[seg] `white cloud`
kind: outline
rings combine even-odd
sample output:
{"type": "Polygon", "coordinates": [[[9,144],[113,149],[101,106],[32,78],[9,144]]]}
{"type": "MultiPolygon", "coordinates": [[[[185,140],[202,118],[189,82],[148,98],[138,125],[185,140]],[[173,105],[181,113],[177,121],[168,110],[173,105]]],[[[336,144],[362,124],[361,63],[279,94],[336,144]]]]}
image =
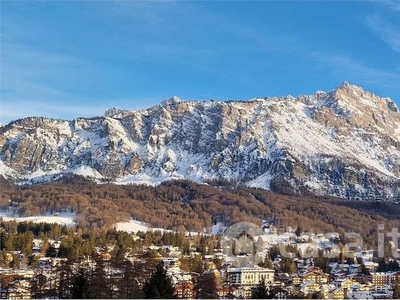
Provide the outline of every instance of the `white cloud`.
{"type": "Polygon", "coordinates": [[[378,0],[377,3],[383,4],[390,8],[391,10],[396,12],[400,12],[400,1],[396,0],[378,0]]]}
{"type": "MultiPolygon", "coordinates": [[[[13,119],[36,115],[46,115],[50,117],[61,117],[66,115],[73,110],[73,107],[65,107],[64,101],[67,99],[76,100],[76,98],[68,92],[68,88],[73,85],[73,80],[81,80],[86,64],[76,58],[60,54],[49,53],[6,41],[1,41],[1,59],[2,63],[0,72],[1,76],[1,95],[0,118],[2,123],[7,122],[13,119]]],[[[78,114],[82,109],[78,104],[76,111],[78,114]]]]}
{"type": "Polygon", "coordinates": [[[85,63],[73,57],[60,54],[49,53],[17,44],[3,41],[1,43],[1,59],[2,63],[1,70],[1,88],[3,96],[11,95],[17,97],[34,100],[39,99],[53,98],[62,96],[66,92],[56,86],[67,86],[75,78],[83,77],[79,75],[87,66],[85,63]],[[53,84],[44,84],[52,81],[53,84]]]}
{"type": "Polygon", "coordinates": [[[375,16],[371,16],[366,19],[366,25],[372,29],[380,38],[383,41],[391,47],[395,51],[400,54],[400,28],[396,28],[392,25],[388,23],[382,18],[376,15],[375,16]]]}
{"type": "Polygon", "coordinates": [[[400,79],[400,72],[396,71],[388,71],[370,67],[358,61],[354,57],[338,54],[327,53],[314,51],[309,53],[309,58],[320,64],[322,68],[327,68],[344,79],[348,79],[350,77],[357,78],[373,84],[377,84],[384,87],[388,87],[393,86],[393,82],[398,82],[400,79]]]}
{"type": "MultiPolygon", "coordinates": [[[[100,37],[105,39],[100,44],[118,44],[118,60],[148,60],[153,63],[159,61],[171,61],[198,72],[208,73],[225,81],[257,88],[256,77],[245,72],[227,72],[223,61],[229,54],[278,53],[284,56],[291,56],[309,64],[311,68],[316,66],[322,68],[324,72],[334,74],[342,80],[353,78],[385,87],[400,82],[399,69],[385,70],[376,69],[355,58],[356,54],[336,53],[326,49],[319,49],[317,45],[302,41],[300,37],[265,30],[261,31],[240,19],[233,18],[224,13],[215,13],[202,4],[167,2],[119,1],[110,5],[97,6],[94,10],[88,10],[92,18],[105,19],[122,32],[114,31],[116,40],[111,43],[107,40],[115,37],[105,34],[100,37]],[[223,42],[210,43],[208,39],[197,39],[192,35],[203,31],[213,33],[214,31],[224,37],[223,42]],[[124,33],[131,33],[144,43],[137,43],[135,38],[126,39],[124,33]],[[238,38],[241,42],[239,46],[232,47],[229,42],[237,44],[238,38]],[[178,33],[180,38],[175,38],[170,32],[178,33]]],[[[1,54],[1,86],[2,100],[0,112],[0,121],[34,115],[39,115],[71,119],[80,116],[102,115],[106,109],[112,106],[129,109],[147,108],[164,97],[153,98],[149,101],[120,99],[101,99],[99,105],[84,105],[84,95],[74,87],[83,87],[89,80],[92,87],[105,82],[109,77],[96,77],[101,71],[100,61],[93,58],[93,63],[60,53],[52,53],[14,43],[1,34],[1,54]]],[[[367,19],[368,25],[394,50],[400,54],[400,37],[394,26],[379,18],[367,19]]],[[[400,1],[385,1],[388,7],[395,12],[400,5],[400,1]]],[[[12,31],[12,36],[23,29],[15,25],[12,31]]]]}

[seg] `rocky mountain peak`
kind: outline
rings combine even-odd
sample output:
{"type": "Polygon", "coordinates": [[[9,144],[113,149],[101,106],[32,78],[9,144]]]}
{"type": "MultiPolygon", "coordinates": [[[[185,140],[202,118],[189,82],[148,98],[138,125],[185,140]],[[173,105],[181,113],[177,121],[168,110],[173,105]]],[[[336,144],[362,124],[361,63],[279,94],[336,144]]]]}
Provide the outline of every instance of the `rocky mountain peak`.
{"type": "Polygon", "coordinates": [[[345,81],[339,86],[329,93],[330,95],[330,99],[336,102],[340,105],[344,106],[348,106],[349,110],[353,110],[358,109],[362,111],[366,108],[379,110],[386,112],[398,112],[398,109],[395,103],[389,98],[382,98],[371,92],[364,91],[364,89],[356,85],[352,85],[345,81]]]}
{"type": "Polygon", "coordinates": [[[178,97],[176,96],[174,96],[170,98],[161,102],[160,104],[163,106],[169,105],[178,104],[184,101],[178,97]]]}
{"type": "Polygon", "coordinates": [[[331,100],[335,101],[342,105],[357,106],[361,104],[366,105],[370,104],[367,100],[371,100],[371,95],[364,95],[364,91],[361,87],[354,85],[350,84],[346,81],[329,93],[331,100]],[[365,99],[366,101],[361,101],[365,99]]]}
{"type": "Polygon", "coordinates": [[[320,97],[316,105],[331,109],[337,117],[342,118],[353,125],[365,127],[375,127],[381,132],[393,137],[398,136],[400,131],[400,116],[396,104],[389,98],[382,98],[370,92],[365,91],[361,87],[344,82],[341,85],[326,94],[326,97],[320,97]]]}
{"type": "Polygon", "coordinates": [[[128,111],[112,108],[106,111],[105,118],[82,118],[71,121],[54,120],[43,118],[29,118],[16,121],[0,129],[0,174],[24,180],[50,179],[65,173],[72,173],[124,183],[138,183],[155,184],[173,178],[184,178],[200,182],[215,179],[229,180],[238,184],[275,190],[284,189],[300,193],[307,191],[322,195],[329,195],[357,199],[380,199],[395,200],[400,198],[400,116],[396,105],[388,98],[381,98],[354,85],[344,83],[329,93],[318,92],[313,95],[278,97],[248,101],[183,101],[176,96],[148,109],[137,111],[128,111]]]}
{"type": "Polygon", "coordinates": [[[359,90],[361,89],[362,91],[362,88],[356,85],[352,84],[348,83],[350,82],[345,81],[343,82],[339,85],[339,86],[334,89],[337,90],[359,90]]]}
{"type": "Polygon", "coordinates": [[[107,109],[104,114],[105,117],[116,118],[121,118],[127,114],[128,114],[131,112],[127,110],[124,110],[114,107],[111,108],[107,109]]]}
{"type": "Polygon", "coordinates": [[[113,107],[108,109],[107,109],[104,114],[104,116],[109,117],[113,117],[115,115],[120,113],[121,111],[121,110],[115,107],[113,107]]]}

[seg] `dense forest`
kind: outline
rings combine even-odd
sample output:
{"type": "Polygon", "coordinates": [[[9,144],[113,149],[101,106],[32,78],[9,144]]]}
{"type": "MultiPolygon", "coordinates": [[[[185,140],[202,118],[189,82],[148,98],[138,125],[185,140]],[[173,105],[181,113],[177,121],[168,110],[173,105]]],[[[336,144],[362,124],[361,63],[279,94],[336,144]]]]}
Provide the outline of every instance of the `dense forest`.
{"type": "Polygon", "coordinates": [[[44,214],[51,214],[68,211],[76,213],[76,221],[80,227],[95,230],[106,230],[113,227],[116,222],[129,221],[131,218],[149,223],[153,226],[180,231],[202,231],[209,228],[217,222],[222,222],[227,226],[243,220],[261,225],[261,220],[267,220],[279,228],[302,226],[303,231],[322,232],[336,231],[340,232],[353,231],[362,234],[367,243],[375,244],[378,223],[389,229],[400,226],[400,205],[395,203],[372,201],[353,201],[335,198],[324,198],[311,195],[304,197],[279,194],[264,190],[241,187],[235,187],[228,183],[220,183],[199,184],[189,181],[168,181],[156,187],[141,185],[118,185],[107,183],[99,184],[79,176],[65,176],[57,181],[38,185],[20,186],[1,179],[0,209],[12,211],[17,214],[26,216],[44,214]]]}

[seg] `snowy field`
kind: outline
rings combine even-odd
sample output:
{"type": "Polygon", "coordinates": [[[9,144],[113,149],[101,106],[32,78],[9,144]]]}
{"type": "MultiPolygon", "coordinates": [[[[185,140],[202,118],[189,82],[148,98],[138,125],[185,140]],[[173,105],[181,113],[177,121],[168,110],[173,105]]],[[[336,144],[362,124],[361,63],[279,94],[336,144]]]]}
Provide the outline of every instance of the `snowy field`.
{"type": "Polygon", "coordinates": [[[129,222],[120,222],[116,224],[116,230],[123,231],[125,231],[129,233],[135,233],[139,231],[143,231],[144,232],[149,230],[150,229],[148,225],[144,222],[136,221],[137,220],[132,220],[129,222]]]}
{"type": "MultiPolygon", "coordinates": [[[[20,217],[10,216],[10,211],[0,211],[0,217],[5,221],[31,222],[38,223],[48,223],[64,225],[71,227],[76,225],[75,218],[76,217],[74,213],[62,213],[58,216],[52,215],[32,216],[28,217],[20,217]]],[[[131,222],[120,222],[116,223],[116,230],[120,231],[124,231],[130,233],[136,233],[139,231],[145,232],[148,231],[152,231],[171,232],[171,230],[160,228],[154,228],[149,224],[140,221],[134,220],[129,221],[131,222]]],[[[211,234],[215,234],[223,232],[224,228],[219,222],[217,225],[213,225],[211,234]]],[[[199,234],[199,232],[190,232],[191,235],[195,235],[199,234]]],[[[185,233],[189,235],[189,232],[185,233]]]]}
{"type": "MultiPolygon", "coordinates": [[[[69,227],[76,225],[74,213],[62,213],[58,216],[52,215],[34,216],[26,217],[16,217],[10,216],[9,211],[0,211],[0,217],[5,221],[12,221],[14,220],[19,222],[50,223],[56,224],[65,225],[69,227]]],[[[125,231],[131,233],[135,233],[139,231],[166,231],[165,229],[159,228],[153,228],[148,224],[144,222],[133,220],[129,222],[120,222],[116,224],[116,229],[121,231],[125,231]]]]}
{"type": "Polygon", "coordinates": [[[8,212],[6,211],[0,211],[0,217],[2,217],[4,221],[12,221],[14,220],[20,222],[28,222],[30,221],[36,223],[57,223],[55,224],[65,225],[69,227],[76,225],[75,220],[74,222],[75,214],[71,213],[63,213],[58,216],[52,215],[35,216],[25,217],[17,217],[7,216],[8,212]]]}

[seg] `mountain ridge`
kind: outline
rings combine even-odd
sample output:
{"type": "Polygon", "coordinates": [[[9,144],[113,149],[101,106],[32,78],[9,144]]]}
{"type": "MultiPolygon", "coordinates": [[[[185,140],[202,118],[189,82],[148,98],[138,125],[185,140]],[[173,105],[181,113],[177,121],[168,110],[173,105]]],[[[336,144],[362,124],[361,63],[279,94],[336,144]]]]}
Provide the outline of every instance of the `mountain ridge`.
{"type": "Polygon", "coordinates": [[[290,193],[311,193],[355,199],[372,199],[398,201],[400,194],[400,116],[397,105],[389,98],[382,98],[357,86],[345,82],[330,92],[319,91],[311,95],[256,98],[246,101],[184,101],[175,96],[148,109],[133,111],[112,108],[106,111],[104,116],[75,119],[71,121],[32,117],[14,121],[0,128],[0,172],[6,176],[19,178],[28,181],[51,179],[65,173],[72,173],[110,180],[120,184],[133,183],[157,184],[169,179],[188,179],[200,182],[211,180],[230,180],[238,184],[290,193]]]}

